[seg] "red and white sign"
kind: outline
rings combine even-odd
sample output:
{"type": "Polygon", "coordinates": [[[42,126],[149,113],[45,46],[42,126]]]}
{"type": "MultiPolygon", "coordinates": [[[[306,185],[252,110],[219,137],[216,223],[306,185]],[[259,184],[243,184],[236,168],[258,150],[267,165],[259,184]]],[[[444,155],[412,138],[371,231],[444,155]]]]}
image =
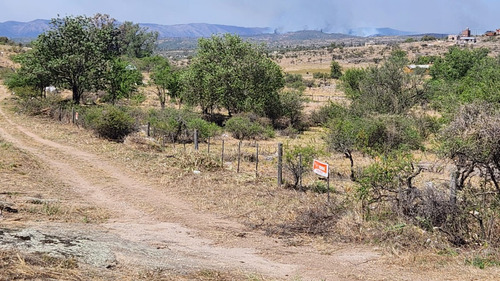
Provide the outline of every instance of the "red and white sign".
{"type": "Polygon", "coordinates": [[[329,175],[329,166],[327,163],[321,162],[317,160],[314,160],[313,163],[313,172],[317,174],[324,177],[328,177],[329,175]]]}

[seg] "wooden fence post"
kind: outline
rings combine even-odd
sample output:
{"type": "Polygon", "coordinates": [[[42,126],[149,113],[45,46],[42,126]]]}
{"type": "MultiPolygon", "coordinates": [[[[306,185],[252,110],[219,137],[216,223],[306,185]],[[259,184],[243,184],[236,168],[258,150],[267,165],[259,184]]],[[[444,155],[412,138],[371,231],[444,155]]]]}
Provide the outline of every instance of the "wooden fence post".
{"type": "Polygon", "coordinates": [[[222,142],[221,157],[222,167],[224,167],[224,151],[225,141],[223,138],[222,142]]]}
{"type": "Polygon", "coordinates": [[[240,171],[241,154],[241,145],[242,141],[240,140],[238,144],[238,156],[237,169],[237,173],[241,172],[240,171]]]}
{"type": "Polygon", "coordinates": [[[199,146],[198,141],[198,131],[196,128],[194,131],[194,145],[195,151],[198,151],[199,146]]]}
{"type": "Polygon", "coordinates": [[[299,170],[298,172],[299,174],[299,189],[302,190],[302,173],[303,175],[302,170],[302,155],[300,154],[298,155],[299,159],[299,168],[298,166],[299,170]]]}
{"type": "Polygon", "coordinates": [[[255,172],[256,178],[258,177],[258,173],[259,157],[259,145],[257,142],[256,147],[256,165],[255,170],[256,168],[255,172]]]}
{"type": "Polygon", "coordinates": [[[147,137],[150,137],[150,131],[151,125],[149,121],[147,124],[147,137]]]}
{"type": "Polygon", "coordinates": [[[282,172],[283,164],[282,160],[283,156],[283,145],[282,143],[278,143],[278,175],[277,173],[278,186],[281,187],[282,185],[282,172]]]}

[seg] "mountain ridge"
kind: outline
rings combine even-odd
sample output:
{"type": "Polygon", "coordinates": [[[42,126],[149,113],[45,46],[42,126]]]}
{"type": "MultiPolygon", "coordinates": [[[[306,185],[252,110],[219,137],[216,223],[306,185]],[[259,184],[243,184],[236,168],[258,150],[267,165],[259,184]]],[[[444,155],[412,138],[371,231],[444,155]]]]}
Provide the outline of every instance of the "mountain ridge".
{"type": "MultiPolygon", "coordinates": [[[[260,36],[274,34],[274,29],[267,27],[244,27],[228,25],[200,23],[166,25],[151,23],[139,23],[140,26],[149,30],[159,32],[159,39],[172,38],[192,38],[209,37],[214,34],[221,34],[225,33],[236,34],[242,36],[260,36]]],[[[39,19],[28,22],[8,21],[0,23],[0,36],[4,36],[12,39],[35,38],[40,34],[50,28],[50,20],[39,19]]],[[[327,33],[321,31],[321,33],[330,36],[345,37],[352,36],[359,37],[390,36],[415,35],[418,33],[412,32],[402,31],[390,28],[355,28],[349,30],[345,33],[327,33]]],[[[304,30],[303,34],[316,35],[316,30],[304,30]]],[[[298,31],[288,32],[282,34],[291,34],[290,37],[296,35],[298,31]]]]}

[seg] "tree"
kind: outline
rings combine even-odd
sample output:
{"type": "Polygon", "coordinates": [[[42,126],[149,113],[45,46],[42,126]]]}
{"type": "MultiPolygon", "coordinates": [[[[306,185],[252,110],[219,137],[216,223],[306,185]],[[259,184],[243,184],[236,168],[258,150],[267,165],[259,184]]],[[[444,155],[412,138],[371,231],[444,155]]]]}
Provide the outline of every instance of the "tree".
{"type": "Polygon", "coordinates": [[[446,55],[442,58],[436,60],[433,66],[430,70],[430,73],[433,79],[443,79],[449,81],[458,80],[466,76],[469,72],[476,64],[480,63],[482,59],[486,58],[489,52],[489,50],[485,48],[473,49],[475,50],[464,49],[457,47],[451,47],[446,55]]]}
{"type": "Polygon", "coordinates": [[[158,32],[148,32],[146,28],[141,28],[138,24],[134,24],[131,22],[126,21],[118,27],[118,34],[119,50],[121,54],[133,58],[142,58],[152,56],[158,36],[158,32]]]}
{"type": "Polygon", "coordinates": [[[395,50],[388,59],[382,66],[372,67],[368,68],[360,81],[347,86],[352,87],[359,87],[359,93],[354,88],[351,94],[352,100],[352,108],[360,114],[367,114],[373,112],[383,114],[401,114],[406,112],[413,106],[425,100],[424,82],[421,75],[404,73],[403,68],[407,65],[408,61],[405,51],[395,50]]]}
{"type": "Polygon", "coordinates": [[[431,69],[434,78],[430,81],[427,84],[433,106],[439,109],[444,113],[452,115],[463,105],[476,102],[486,102],[497,105],[500,101],[500,59],[486,56],[488,50],[479,49],[471,51],[458,49],[446,54],[444,58],[439,60],[431,69]],[[471,52],[478,52],[474,54],[471,52]]]}
{"type": "Polygon", "coordinates": [[[156,56],[152,58],[152,65],[151,79],[153,83],[156,87],[156,92],[160,102],[161,108],[164,109],[166,101],[167,95],[172,99],[176,98],[180,98],[181,83],[180,81],[181,77],[180,70],[176,70],[172,69],[168,60],[160,56],[156,56]]]}
{"type": "Polygon", "coordinates": [[[5,83],[9,88],[13,90],[20,87],[28,87],[38,92],[40,97],[44,97],[44,91],[45,87],[49,86],[52,80],[52,75],[44,65],[47,63],[39,59],[35,59],[40,56],[37,54],[37,50],[32,50],[24,54],[15,57],[15,61],[21,64],[21,67],[17,70],[15,74],[6,79],[5,83]]]}
{"type": "Polygon", "coordinates": [[[237,35],[226,34],[222,36],[213,36],[207,39],[203,38],[199,39],[197,56],[193,60],[187,72],[183,77],[184,92],[183,97],[191,104],[199,105],[205,113],[213,113],[214,109],[223,108],[228,110],[229,115],[245,111],[254,111],[268,114],[271,109],[265,105],[277,100],[278,92],[284,85],[283,75],[279,66],[268,58],[262,48],[244,41],[237,35]]]}
{"type": "Polygon", "coordinates": [[[346,96],[351,99],[355,99],[359,97],[361,93],[360,83],[366,76],[367,70],[360,68],[351,68],[346,70],[340,79],[341,81],[341,86],[345,92],[346,96]]]}
{"type": "Polygon", "coordinates": [[[138,71],[136,67],[125,61],[120,58],[115,58],[109,62],[109,66],[105,74],[107,82],[106,83],[106,89],[108,93],[108,99],[114,104],[116,100],[123,98],[130,98],[130,94],[136,91],[138,86],[142,84],[142,74],[138,71]]]}
{"type": "Polygon", "coordinates": [[[441,152],[448,157],[454,160],[461,179],[459,184],[457,185],[459,189],[463,188],[463,184],[467,177],[476,169],[480,169],[487,175],[487,179],[491,182],[500,197],[500,144],[498,141],[500,138],[500,112],[491,105],[484,103],[475,103],[461,107],[453,120],[441,133],[441,152]]]}
{"type": "Polygon", "coordinates": [[[304,99],[301,92],[295,91],[285,91],[280,94],[281,110],[281,115],[285,116],[285,117],[289,118],[291,126],[297,129],[300,129],[299,126],[302,120],[304,105],[304,99]]]}
{"type": "Polygon", "coordinates": [[[34,65],[40,65],[49,73],[53,83],[71,89],[73,94],[73,102],[77,105],[80,101],[83,93],[90,90],[103,89],[105,81],[103,73],[106,71],[107,62],[118,53],[118,47],[114,39],[114,29],[115,21],[104,15],[97,15],[93,18],[83,16],[52,19],[50,29],[39,36],[37,40],[33,43],[34,65]]]}
{"type": "Polygon", "coordinates": [[[332,60],[330,67],[330,77],[334,79],[338,79],[341,78],[342,74],[342,68],[339,63],[335,60],[332,60]]]}
{"type": "Polygon", "coordinates": [[[351,179],[355,181],[353,152],[358,151],[371,155],[387,154],[395,150],[403,151],[407,151],[421,148],[423,139],[422,135],[417,128],[415,119],[396,115],[383,115],[362,117],[346,112],[341,115],[333,119],[327,125],[329,130],[326,136],[326,141],[330,149],[343,154],[346,158],[350,160],[351,172],[351,179]]]}
{"type": "Polygon", "coordinates": [[[451,122],[441,133],[441,153],[454,161],[455,169],[451,174],[450,195],[450,202],[454,209],[459,211],[465,220],[459,228],[458,236],[462,244],[464,240],[478,239],[478,235],[484,241],[490,241],[495,232],[492,228],[500,213],[500,142],[500,112],[494,105],[483,103],[474,103],[461,107],[451,122]],[[462,238],[465,234],[470,237],[462,238]],[[474,176],[477,180],[471,181],[474,176]]]}

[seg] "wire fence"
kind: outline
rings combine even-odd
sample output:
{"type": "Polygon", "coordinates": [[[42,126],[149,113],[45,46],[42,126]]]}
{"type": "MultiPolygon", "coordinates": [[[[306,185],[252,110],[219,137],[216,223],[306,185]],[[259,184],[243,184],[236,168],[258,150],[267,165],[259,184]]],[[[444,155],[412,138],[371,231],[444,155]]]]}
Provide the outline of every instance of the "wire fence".
{"type": "MultiPolygon", "coordinates": [[[[143,135],[167,151],[171,148],[171,151],[181,151],[189,154],[200,153],[211,157],[217,160],[222,168],[228,170],[243,174],[252,175],[256,178],[266,178],[273,179],[277,185],[281,186],[294,181],[294,176],[284,161],[284,155],[289,146],[284,147],[282,143],[262,140],[238,140],[230,137],[225,134],[215,137],[200,140],[197,130],[190,131],[191,135],[186,137],[180,142],[175,142],[148,123],[140,126],[139,127],[143,135]]],[[[72,108],[65,108],[61,107],[57,110],[52,110],[52,117],[64,123],[71,123],[80,127],[87,127],[84,114],[72,108]]],[[[303,174],[308,174],[309,181],[317,180],[319,178],[312,173],[312,163],[299,163],[301,170],[305,170],[303,174]]],[[[303,175],[302,172],[298,181],[302,184],[303,175]]]]}

